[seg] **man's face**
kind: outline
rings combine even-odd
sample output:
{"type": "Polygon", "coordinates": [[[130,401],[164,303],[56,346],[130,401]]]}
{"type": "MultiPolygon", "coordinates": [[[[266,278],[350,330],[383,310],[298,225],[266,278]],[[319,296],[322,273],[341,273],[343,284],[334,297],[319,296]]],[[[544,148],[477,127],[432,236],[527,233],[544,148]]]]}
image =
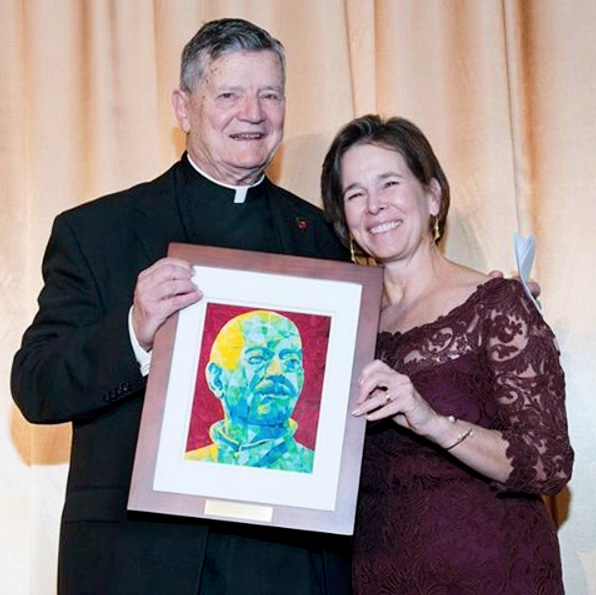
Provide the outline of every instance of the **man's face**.
{"type": "Polygon", "coordinates": [[[179,90],[174,92],[173,105],[182,130],[187,133],[187,149],[192,160],[206,173],[218,181],[233,185],[244,185],[252,183],[258,179],[272,158],[282,139],[285,110],[285,100],[282,68],[278,57],[273,51],[264,50],[260,51],[236,51],[225,54],[207,65],[200,81],[191,94],[179,90]]]}
{"type": "Polygon", "coordinates": [[[241,325],[239,352],[235,365],[231,367],[219,364],[221,373],[220,396],[223,401],[227,416],[236,422],[254,425],[277,425],[285,423],[290,417],[300,394],[304,381],[304,375],[301,340],[298,330],[292,322],[286,318],[275,314],[254,314],[245,319],[241,325]]]}

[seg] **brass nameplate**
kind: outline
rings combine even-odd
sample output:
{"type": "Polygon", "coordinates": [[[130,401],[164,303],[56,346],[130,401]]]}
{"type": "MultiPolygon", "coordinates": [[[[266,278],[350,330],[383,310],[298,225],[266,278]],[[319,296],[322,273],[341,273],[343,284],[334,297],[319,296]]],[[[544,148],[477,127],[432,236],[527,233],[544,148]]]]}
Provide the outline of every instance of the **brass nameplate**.
{"type": "Polygon", "coordinates": [[[205,501],[204,514],[210,516],[215,516],[234,519],[241,519],[246,521],[261,522],[271,522],[273,517],[273,507],[267,506],[228,501],[207,499],[205,501]]]}

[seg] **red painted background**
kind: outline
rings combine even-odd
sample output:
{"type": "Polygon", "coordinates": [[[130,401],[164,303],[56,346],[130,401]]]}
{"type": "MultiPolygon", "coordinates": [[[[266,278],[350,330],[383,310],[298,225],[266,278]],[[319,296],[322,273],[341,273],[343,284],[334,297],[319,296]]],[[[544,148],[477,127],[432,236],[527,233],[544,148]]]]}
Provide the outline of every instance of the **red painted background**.
{"type": "MultiPolygon", "coordinates": [[[[293,312],[282,310],[274,311],[292,320],[299,330],[302,339],[305,379],[303,388],[292,417],[298,422],[298,429],[296,436],[297,441],[314,450],[317,431],[331,320],[329,316],[293,312]]],[[[256,308],[234,306],[227,304],[211,303],[207,305],[205,326],[202,338],[192,411],[186,449],[190,450],[204,446],[210,443],[208,432],[210,426],[224,416],[220,402],[208,388],[204,372],[213,342],[224,324],[233,317],[256,308]]]]}

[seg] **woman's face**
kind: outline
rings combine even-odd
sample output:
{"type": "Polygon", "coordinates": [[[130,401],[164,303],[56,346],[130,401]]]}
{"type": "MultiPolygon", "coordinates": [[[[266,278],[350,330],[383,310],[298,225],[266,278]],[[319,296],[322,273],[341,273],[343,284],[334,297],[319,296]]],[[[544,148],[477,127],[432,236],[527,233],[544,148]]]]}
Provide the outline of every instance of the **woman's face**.
{"type": "Polygon", "coordinates": [[[410,170],[401,154],[393,150],[369,144],[351,146],[341,160],[341,182],[346,220],[349,229],[355,241],[368,253],[382,263],[409,257],[423,243],[433,243],[429,227],[429,217],[438,213],[440,205],[440,187],[434,179],[427,188],[419,182],[410,170]]]}

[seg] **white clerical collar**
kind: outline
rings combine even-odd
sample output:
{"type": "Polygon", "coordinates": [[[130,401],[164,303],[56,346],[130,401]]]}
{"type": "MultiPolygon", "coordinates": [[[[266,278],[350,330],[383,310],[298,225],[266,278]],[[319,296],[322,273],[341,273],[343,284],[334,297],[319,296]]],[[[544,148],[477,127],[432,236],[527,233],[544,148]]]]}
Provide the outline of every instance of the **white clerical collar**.
{"type": "Polygon", "coordinates": [[[189,162],[196,171],[209,180],[218,185],[235,191],[234,203],[239,204],[244,203],[249,189],[258,185],[264,180],[264,174],[260,177],[258,181],[250,185],[242,186],[236,186],[224,183],[213,178],[198,167],[193,161],[189,154],[187,152],[187,157],[189,162]]]}

